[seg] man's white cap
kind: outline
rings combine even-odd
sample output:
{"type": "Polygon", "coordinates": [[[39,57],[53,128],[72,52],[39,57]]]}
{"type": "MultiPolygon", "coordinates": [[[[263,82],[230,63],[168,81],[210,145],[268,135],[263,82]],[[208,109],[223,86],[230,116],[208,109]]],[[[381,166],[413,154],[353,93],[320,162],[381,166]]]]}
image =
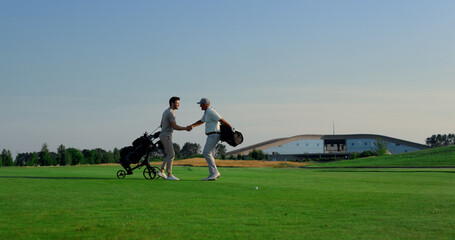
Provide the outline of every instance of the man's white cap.
{"type": "Polygon", "coordinates": [[[208,98],[203,98],[198,102],[196,103],[199,104],[205,104],[210,105],[210,102],[208,98]]]}

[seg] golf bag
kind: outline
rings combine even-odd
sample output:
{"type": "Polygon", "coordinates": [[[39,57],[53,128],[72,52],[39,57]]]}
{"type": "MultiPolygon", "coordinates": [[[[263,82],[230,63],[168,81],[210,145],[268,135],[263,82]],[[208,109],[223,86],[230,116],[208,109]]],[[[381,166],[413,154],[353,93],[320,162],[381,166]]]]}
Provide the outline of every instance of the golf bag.
{"type": "MultiPolygon", "coordinates": [[[[132,142],[132,146],[128,146],[121,149],[120,152],[120,163],[127,171],[131,171],[130,163],[131,164],[137,164],[147,152],[148,148],[153,144],[153,139],[158,137],[159,136],[159,132],[151,136],[147,135],[147,133],[146,133],[142,136],[136,139],[132,142]]],[[[161,148],[162,145],[160,141],[156,144],[161,148]]]]}
{"type": "Polygon", "coordinates": [[[242,143],[243,141],[243,136],[241,132],[235,130],[227,125],[221,124],[220,128],[220,132],[221,136],[220,140],[225,142],[234,147],[242,143]]]}

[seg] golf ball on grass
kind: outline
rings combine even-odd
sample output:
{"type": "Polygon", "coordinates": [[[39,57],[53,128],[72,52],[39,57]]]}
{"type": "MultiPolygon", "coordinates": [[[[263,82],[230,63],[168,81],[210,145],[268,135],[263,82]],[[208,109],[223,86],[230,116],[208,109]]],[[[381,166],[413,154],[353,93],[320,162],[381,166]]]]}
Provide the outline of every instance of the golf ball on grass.
{"type": "Polygon", "coordinates": [[[258,187],[256,185],[255,190],[258,190],[258,187]]]}

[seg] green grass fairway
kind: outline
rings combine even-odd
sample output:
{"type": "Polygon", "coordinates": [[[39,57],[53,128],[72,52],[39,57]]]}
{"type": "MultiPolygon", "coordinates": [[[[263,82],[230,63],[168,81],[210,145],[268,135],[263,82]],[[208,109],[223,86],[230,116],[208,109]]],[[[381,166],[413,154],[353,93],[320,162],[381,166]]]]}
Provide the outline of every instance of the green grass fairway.
{"type": "Polygon", "coordinates": [[[428,149],[409,153],[390,155],[386,155],[377,157],[363,158],[351,160],[345,160],[314,164],[309,165],[308,167],[321,167],[325,168],[330,167],[450,167],[455,168],[455,146],[447,146],[449,147],[444,147],[428,149]]]}
{"type": "Polygon", "coordinates": [[[183,180],[177,182],[158,180],[145,180],[138,171],[122,180],[116,179],[117,166],[76,166],[72,167],[44,167],[30,168],[8,167],[0,168],[0,239],[306,239],[455,239],[455,169],[319,169],[233,168],[220,168],[221,178],[214,182],[199,181],[208,175],[208,168],[186,167],[174,167],[174,174],[183,180]]]}

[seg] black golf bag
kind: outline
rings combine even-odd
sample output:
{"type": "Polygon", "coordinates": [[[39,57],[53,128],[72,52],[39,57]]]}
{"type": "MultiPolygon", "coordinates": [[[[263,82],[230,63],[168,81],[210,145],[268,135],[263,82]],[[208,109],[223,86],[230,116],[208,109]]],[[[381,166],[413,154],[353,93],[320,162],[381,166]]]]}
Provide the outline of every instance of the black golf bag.
{"type": "MultiPolygon", "coordinates": [[[[137,164],[147,152],[148,148],[153,147],[153,139],[158,137],[160,132],[150,136],[146,133],[142,136],[133,141],[132,146],[128,146],[121,149],[120,152],[120,164],[124,167],[127,172],[131,172],[131,169],[130,164],[137,164]]],[[[161,142],[158,142],[158,147],[161,147],[161,142]]]]}
{"type": "Polygon", "coordinates": [[[230,145],[234,147],[242,143],[243,141],[243,136],[241,132],[235,130],[227,125],[221,124],[220,128],[220,132],[221,136],[220,140],[226,142],[230,145]]]}

